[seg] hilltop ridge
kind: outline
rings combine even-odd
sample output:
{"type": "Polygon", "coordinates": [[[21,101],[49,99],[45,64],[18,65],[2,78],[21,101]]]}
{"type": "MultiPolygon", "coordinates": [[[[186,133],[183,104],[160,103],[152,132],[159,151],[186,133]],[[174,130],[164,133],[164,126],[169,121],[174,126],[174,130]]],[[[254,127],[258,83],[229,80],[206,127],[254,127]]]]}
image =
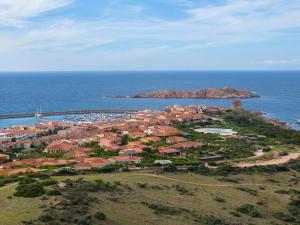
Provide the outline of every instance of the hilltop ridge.
{"type": "MultiPolygon", "coordinates": [[[[235,99],[239,98],[243,99],[248,98],[255,98],[259,97],[259,96],[252,92],[248,90],[240,90],[233,88],[229,87],[226,87],[222,88],[209,88],[190,91],[184,90],[161,90],[153,92],[139,93],[132,96],[129,96],[129,98],[193,98],[214,99],[235,99]]],[[[122,98],[122,96],[116,96],[113,98],[122,98]]]]}

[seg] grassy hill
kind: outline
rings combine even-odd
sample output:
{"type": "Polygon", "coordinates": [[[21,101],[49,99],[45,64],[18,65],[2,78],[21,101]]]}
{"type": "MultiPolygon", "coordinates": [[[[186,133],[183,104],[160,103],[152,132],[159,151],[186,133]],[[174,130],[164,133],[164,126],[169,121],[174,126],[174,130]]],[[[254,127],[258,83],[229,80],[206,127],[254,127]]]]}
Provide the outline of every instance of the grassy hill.
{"type": "MultiPolygon", "coordinates": [[[[146,171],[137,173],[119,173],[88,175],[65,177],[53,177],[58,181],[64,181],[70,179],[69,184],[81,178],[87,182],[104,181],[102,188],[93,191],[89,188],[85,193],[87,198],[91,199],[83,215],[75,214],[69,216],[78,217],[78,221],[93,221],[88,224],[127,225],[153,224],[172,225],[205,224],[287,224],[282,220],[288,213],[287,206],[295,192],[300,190],[300,185],[293,181],[300,175],[293,172],[272,174],[232,175],[226,177],[216,176],[212,177],[189,173],[165,173],[157,175],[146,171]],[[105,214],[105,220],[95,218],[96,212],[105,214]]],[[[25,221],[35,219],[49,211],[51,205],[62,205],[66,200],[67,193],[62,192],[60,196],[29,198],[15,197],[13,194],[17,185],[11,184],[0,189],[0,218],[1,224],[10,225],[18,225],[25,221]]],[[[60,210],[56,209],[50,213],[58,213],[57,218],[62,216],[60,210]]],[[[32,224],[51,224],[38,221],[33,221],[32,224]]],[[[81,183],[77,181],[76,185],[82,189],[81,183]]],[[[58,224],[68,224],[65,220],[58,224]]],[[[85,224],[79,222],[73,224],[85,224]]]]}

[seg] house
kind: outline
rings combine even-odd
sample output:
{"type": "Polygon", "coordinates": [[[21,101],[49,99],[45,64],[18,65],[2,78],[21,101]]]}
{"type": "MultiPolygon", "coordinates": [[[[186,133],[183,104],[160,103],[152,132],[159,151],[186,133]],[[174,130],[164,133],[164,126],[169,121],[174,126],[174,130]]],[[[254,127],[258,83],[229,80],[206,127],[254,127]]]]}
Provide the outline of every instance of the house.
{"type": "Polygon", "coordinates": [[[160,137],[163,137],[177,135],[179,133],[178,129],[175,128],[170,126],[165,126],[157,125],[159,126],[154,126],[146,128],[143,132],[149,135],[152,135],[160,137]]]}
{"type": "Polygon", "coordinates": [[[150,136],[152,137],[145,137],[140,139],[141,142],[144,143],[151,143],[158,142],[162,139],[158,137],[150,136]]]}
{"type": "Polygon", "coordinates": [[[158,147],[159,154],[165,155],[176,156],[180,155],[181,153],[182,152],[178,149],[173,148],[169,147],[160,147],[159,149],[158,147]]]}
{"type": "Polygon", "coordinates": [[[104,137],[99,139],[98,142],[99,146],[103,148],[114,146],[121,145],[122,141],[121,137],[115,136],[111,136],[109,137],[104,137]]]}
{"type": "Polygon", "coordinates": [[[85,157],[89,156],[90,153],[89,152],[93,150],[90,148],[77,147],[72,150],[68,152],[64,153],[64,156],[70,158],[78,158],[85,157]]]}
{"type": "Polygon", "coordinates": [[[119,156],[137,156],[141,154],[144,150],[142,148],[134,147],[132,147],[134,148],[124,149],[120,151],[119,152],[119,156]]]}
{"type": "Polygon", "coordinates": [[[187,141],[186,140],[185,138],[177,136],[174,136],[166,138],[166,143],[171,144],[183,142],[187,141]]]}
{"type": "Polygon", "coordinates": [[[71,164],[75,162],[74,160],[66,160],[62,159],[58,160],[53,158],[30,158],[32,159],[17,160],[3,164],[3,168],[8,169],[10,169],[16,167],[24,167],[33,166],[37,167],[44,166],[54,166],[63,165],[67,165],[71,164]]]}
{"type": "Polygon", "coordinates": [[[71,141],[67,140],[62,140],[60,141],[55,141],[48,145],[43,152],[53,154],[60,153],[64,153],[70,151],[75,147],[71,141]]]}
{"type": "Polygon", "coordinates": [[[75,165],[75,169],[78,170],[88,170],[94,168],[101,168],[111,164],[113,164],[113,162],[112,161],[97,157],[93,158],[82,158],[78,159],[78,161],[79,163],[75,165]]]}
{"type": "Polygon", "coordinates": [[[6,144],[11,142],[11,139],[7,137],[0,137],[0,144],[6,144]]]}
{"type": "Polygon", "coordinates": [[[133,163],[137,164],[141,163],[142,158],[141,157],[131,156],[116,156],[109,159],[109,160],[116,163],[120,163],[129,164],[133,163]]]}
{"type": "Polygon", "coordinates": [[[203,143],[194,141],[187,141],[185,142],[178,143],[176,144],[169,147],[171,147],[183,149],[188,149],[197,148],[203,146],[203,143]]]}
{"type": "Polygon", "coordinates": [[[10,156],[5,154],[0,153],[0,163],[5,162],[7,160],[9,160],[10,156]]]}
{"type": "Polygon", "coordinates": [[[25,130],[13,129],[9,129],[11,130],[7,130],[6,136],[9,138],[13,141],[23,140],[30,139],[37,138],[38,133],[37,131],[25,130]]]}

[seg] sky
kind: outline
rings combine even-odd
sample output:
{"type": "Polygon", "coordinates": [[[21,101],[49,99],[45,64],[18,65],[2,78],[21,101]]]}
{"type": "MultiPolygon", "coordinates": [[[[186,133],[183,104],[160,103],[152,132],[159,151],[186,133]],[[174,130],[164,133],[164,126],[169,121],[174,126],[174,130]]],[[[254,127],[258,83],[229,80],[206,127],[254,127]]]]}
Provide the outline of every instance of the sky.
{"type": "Polygon", "coordinates": [[[135,70],[300,70],[300,0],[0,0],[0,71],[34,71],[135,70]]]}

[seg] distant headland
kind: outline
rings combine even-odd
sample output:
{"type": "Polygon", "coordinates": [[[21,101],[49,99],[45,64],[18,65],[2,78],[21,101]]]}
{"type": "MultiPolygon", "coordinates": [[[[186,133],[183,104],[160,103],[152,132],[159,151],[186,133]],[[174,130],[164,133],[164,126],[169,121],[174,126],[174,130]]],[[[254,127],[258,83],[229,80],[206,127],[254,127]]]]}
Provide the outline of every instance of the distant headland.
{"type": "MultiPolygon", "coordinates": [[[[218,99],[238,99],[255,98],[259,97],[259,96],[252,92],[248,90],[240,90],[233,88],[229,87],[225,87],[223,88],[210,88],[191,91],[179,90],[162,90],[154,92],[143,93],[139,93],[132,96],[127,96],[127,98],[167,98],[169,99],[174,98],[172,99],[179,98],[185,98],[218,99]]],[[[124,96],[114,96],[110,98],[124,98],[124,96]]]]}

